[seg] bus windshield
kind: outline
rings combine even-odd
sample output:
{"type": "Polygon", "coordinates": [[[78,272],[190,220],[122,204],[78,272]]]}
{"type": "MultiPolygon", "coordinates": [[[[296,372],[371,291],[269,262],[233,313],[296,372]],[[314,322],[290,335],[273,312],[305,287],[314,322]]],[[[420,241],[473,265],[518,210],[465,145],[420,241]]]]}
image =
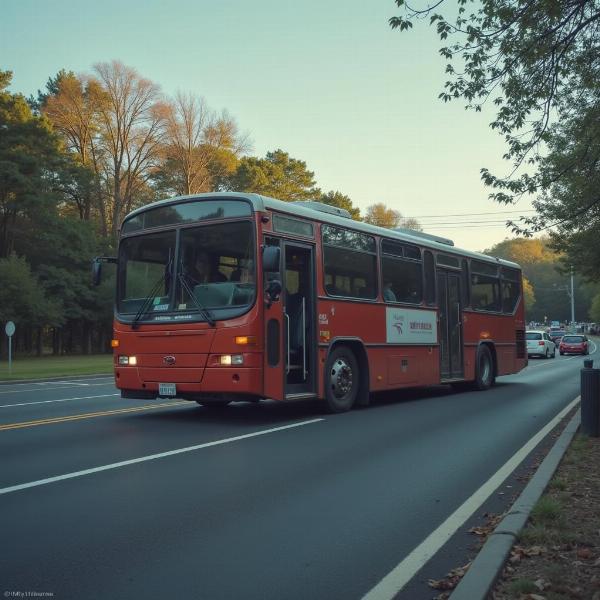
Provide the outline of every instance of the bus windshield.
{"type": "MultiPolygon", "coordinates": [[[[119,254],[119,281],[117,297],[117,310],[121,315],[134,316],[144,307],[141,321],[148,320],[154,321],[180,319],[209,320],[220,317],[214,311],[219,309],[246,308],[254,302],[256,289],[254,237],[252,223],[248,221],[200,226],[123,238],[119,254]]],[[[229,318],[234,315],[229,310],[220,318],[229,318]]]]}

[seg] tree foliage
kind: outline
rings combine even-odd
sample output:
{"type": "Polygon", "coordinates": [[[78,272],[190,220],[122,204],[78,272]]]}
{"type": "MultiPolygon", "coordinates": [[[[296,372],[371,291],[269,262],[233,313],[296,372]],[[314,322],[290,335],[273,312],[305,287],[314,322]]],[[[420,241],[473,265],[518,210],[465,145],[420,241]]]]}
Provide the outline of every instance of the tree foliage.
{"type": "Polygon", "coordinates": [[[314,173],[308,170],[305,162],[291,157],[284,150],[279,149],[268,153],[265,158],[249,157],[242,158],[235,172],[228,181],[228,189],[239,191],[256,193],[286,201],[301,200],[310,200],[321,195],[314,179],[314,173]]]}
{"type": "Polygon", "coordinates": [[[600,253],[593,241],[600,238],[600,202],[597,165],[600,159],[599,121],[600,111],[600,2],[596,0],[567,0],[532,2],[528,0],[458,0],[458,7],[443,0],[422,9],[415,8],[402,0],[395,0],[404,13],[390,19],[391,28],[409,30],[415,22],[426,19],[435,27],[442,43],[440,53],[448,61],[446,71],[449,77],[440,96],[444,100],[465,99],[468,107],[479,111],[485,103],[492,103],[496,112],[491,127],[505,137],[506,147],[504,158],[512,163],[508,174],[500,176],[482,168],[482,180],[492,188],[491,198],[505,204],[514,203],[524,196],[534,196],[538,216],[509,223],[515,232],[529,236],[536,231],[549,230],[555,248],[566,253],[568,262],[590,277],[600,277],[600,253]],[[590,241],[596,251],[590,252],[590,241]]]}
{"type": "Polygon", "coordinates": [[[318,201],[335,207],[344,209],[348,211],[354,220],[361,220],[359,208],[354,206],[351,199],[347,196],[337,191],[330,191],[323,194],[318,198],[318,201]]]}
{"type": "Polygon", "coordinates": [[[383,203],[376,203],[367,207],[364,219],[365,222],[382,227],[389,228],[396,228],[400,227],[406,229],[410,229],[418,231],[422,231],[422,227],[416,219],[412,218],[405,219],[399,211],[389,208],[383,203]]]}

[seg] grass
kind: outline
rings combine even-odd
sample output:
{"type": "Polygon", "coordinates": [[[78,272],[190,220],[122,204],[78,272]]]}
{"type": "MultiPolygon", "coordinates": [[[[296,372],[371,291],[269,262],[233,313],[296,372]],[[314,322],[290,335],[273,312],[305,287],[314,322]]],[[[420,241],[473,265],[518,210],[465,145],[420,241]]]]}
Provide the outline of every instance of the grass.
{"type": "Polygon", "coordinates": [[[539,590],[531,580],[526,578],[521,578],[513,581],[509,584],[508,589],[509,593],[515,597],[519,597],[523,594],[528,594],[538,592],[539,590]]]}
{"type": "Polygon", "coordinates": [[[22,357],[13,358],[11,375],[9,373],[7,360],[0,362],[0,381],[6,381],[24,379],[36,379],[77,375],[100,374],[111,374],[113,366],[112,354],[96,355],[53,356],[43,357],[22,357]]]}

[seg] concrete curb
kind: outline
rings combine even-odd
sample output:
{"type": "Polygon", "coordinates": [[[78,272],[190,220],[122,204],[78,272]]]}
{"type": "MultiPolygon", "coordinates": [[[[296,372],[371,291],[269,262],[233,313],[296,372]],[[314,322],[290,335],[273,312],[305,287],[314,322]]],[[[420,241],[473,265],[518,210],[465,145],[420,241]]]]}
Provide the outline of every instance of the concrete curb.
{"type": "Polygon", "coordinates": [[[451,600],[486,600],[504,566],[507,557],[521,530],[525,525],[532,509],[546,488],[564,454],[569,446],[580,424],[580,410],[578,410],[564,430],[504,519],[500,522],[473,562],[467,573],[451,595],[451,600]]]}
{"type": "Polygon", "coordinates": [[[55,381],[62,381],[77,380],[101,377],[110,377],[114,375],[112,369],[110,372],[102,373],[97,373],[81,375],[71,375],[59,376],[35,379],[30,379],[0,380],[0,386],[15,384],[32,383],[39,383],[55,381]]]}

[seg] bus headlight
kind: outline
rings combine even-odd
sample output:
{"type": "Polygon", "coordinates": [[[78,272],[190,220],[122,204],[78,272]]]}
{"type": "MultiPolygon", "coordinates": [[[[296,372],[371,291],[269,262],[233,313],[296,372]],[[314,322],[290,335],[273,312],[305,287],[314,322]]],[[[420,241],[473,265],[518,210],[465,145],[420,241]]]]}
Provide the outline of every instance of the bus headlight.
{"type": "Polygon", "coordinates": [[[243,364],[243,355],[240,354],[236,355],[221,355],[219,361],[220,365],[224,366],[241,365],[243,364]]]}
{"type": "Polygon", "coordinates": [[[134,356],[130,356],[120,355],[118,359],[118,361],[119,365],[123,365],[136,366],[137,364],[137,358],[134,356]]]}

